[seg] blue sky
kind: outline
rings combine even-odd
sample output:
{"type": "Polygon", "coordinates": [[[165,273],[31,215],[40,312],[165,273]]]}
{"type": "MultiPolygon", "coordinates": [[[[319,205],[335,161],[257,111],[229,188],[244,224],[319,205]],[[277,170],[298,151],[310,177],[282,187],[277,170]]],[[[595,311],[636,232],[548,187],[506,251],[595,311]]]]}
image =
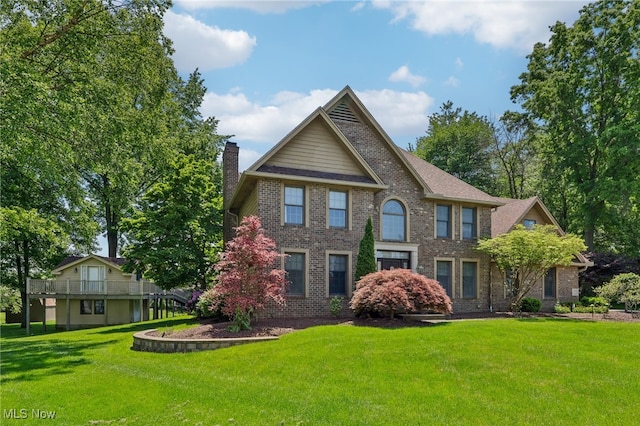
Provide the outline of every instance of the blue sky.
{"type": "Polygon", "coordinates": [[[174,7],[166,14],[164,32],[174,43],[174,62],[183,76],[199,67],[208,90],[201,109],[204,117],[213,116],[219,120],[218,133],[232,135],[240,147],[240,169],[247,168],[313,111],[348,84],[395,142],[403,148],[425,134],[429,115],[437,111],[444,102],[451,100],[454,106],[496,119],[506,110],[519,108],[510,101],[509,91],[528,64],[526,58],[536,41],[546,42],[550,34],[548,28],[558,20],[572,25],[585,1],[415,1],[411,2],[369,1],[241,1],[175,0],[174,7]]]}
{"type": "MultiPolygon", "coordinates": [[[[207,91],[201,110],[204,117],[212,116],[219,120],[218,134],[233,135],[240,148],[240,170],[246,169],[317,108],[323,105],[348,84],[398,146],[405,148],[425,134],[429,117],[448,99],[457,107],[496,119],[506,110],[519,108],[510,101],[509,90],[527,66],[526,55],[531,52],[534,43],[549,41],[549,27],[557,21],[573,24],[586,1],[369,1],[250,1],[174,0],[174,6],[166,13],[164,32],[173,42],[175,65],[185,78],[197,67],[201,72],[207,91]]],[[[107,253],[104,238],[99,239],[102,254],[107,253]]]]}

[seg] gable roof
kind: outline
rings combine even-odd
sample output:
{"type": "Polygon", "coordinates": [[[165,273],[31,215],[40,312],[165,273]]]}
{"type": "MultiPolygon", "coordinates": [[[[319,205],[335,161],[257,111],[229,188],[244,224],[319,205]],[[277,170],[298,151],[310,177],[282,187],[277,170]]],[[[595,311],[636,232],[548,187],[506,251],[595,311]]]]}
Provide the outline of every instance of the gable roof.
{"type": "MultiPolygon", "coordinates": [[[[521,223],[524,218],[532,209],[537,208],[545,219],[547,223],[553,224],[561,235],[565,233],[541,200],[536,196],[525,199],[495,198],[504,204],[492,210],[491,219],[491,237],[493,238],[499,235],[507,233],[513,229],[517,223],[521,223]]],[[[586,259],[581,253],[577,253],[575,256],[574,266],[591,266],[594,264],[586,259]]]]}
{"type": "Polygon", "coordinates": [[[56,274],[60,274],[63,270],[71,267],[83,262],[88,259],[95,259],[120,271],[120,267],[126,262],[126,258],[111,257],[107,257],[91,254],[87,256],[69,256],[64,259],[53,269],[52,273],[56,274]]]}

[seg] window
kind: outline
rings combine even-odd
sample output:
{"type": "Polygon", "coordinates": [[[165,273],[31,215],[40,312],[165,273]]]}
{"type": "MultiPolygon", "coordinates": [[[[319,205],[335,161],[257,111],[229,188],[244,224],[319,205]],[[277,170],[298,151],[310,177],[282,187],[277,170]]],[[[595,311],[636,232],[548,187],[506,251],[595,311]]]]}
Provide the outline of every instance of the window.
{"type": "Polygon", "coordinates": [[[513,270],[509,269],[505,273],[505,298],[511,298],[517,296],[519,289],[519,284],[518,280],[517,275],[513,270]]]}
{"type": "Polygon", "coordinates": [[[329,227],[334,228],[347,228],[347,192],[336,191],[330,190],[329,195],[329,227]]]}
{"type": "Polygon", "coordinates": [[[92,314],[92,301],[90,300],[81,300],[80,303],[80,314],[84,315],[88,315],[92,314]]]}
{"type": "Polygon", "coordinates": [[[383,240],[405,241],[406,229],[406,225],[405,209],[399,201],[395,200],[390,200],[385,203],[383,209],[383,223],[382,236],[383,240]]]}
{"type": "Polygon", "coordinates": [[[447,295],[451,298],[453,297],[452,290],[452,261],[442,261],[438,260],[436,263],[436,279],[445,290],[447,295]]]}
{"type": "Polygon", "coordinates": [[[285,186],[284,191],[284,196],[285,224],[299,225],[303,225],[304,221],[304,187],[297,187],[285,186]]]}
{"type": "Polygon", "coordinates": [[[476,208],[462,207],[462,239],[473,239],[477,237],[477,233],[476,208]]]}
{"type": "Polygon", "coordinates": [[[451,238],[452,234],[451,223],[451,206],[447,205],[437,205],[436,212],[436,234],[437,238],[451,238]]]}
{"type": "Polygon", "coordinates": [[[105,312],[105,301],[103,300],[95,300],[94,303],[94,314],[99,315],[103,315],[105,312]]]}
{"type": "Polygon", "coordinates": [[[347,283],[348,261],[348,255],[337,255],[329,254],[329,295],[347,295],[347,283]]]}
{"type": "Polygon", "coordinates": [[[523,223],[525,228],[528,229],[532,229],[536,224],[536,220],[530,219],[524,219],[523,223]]]}
{"type": "Polygon", "coordinates": [[[556,298],[556,268],[550,268],[545,275],[544,280],[543,298],[556,298]]]}
{"type": "Polygon", "coordinates": [[[286,253],[287,255],[285,262],[285,269],[289,283],[287,291],[287,295],[300,296],[305,296],[305,253],[286,253]]]}
{"type": "Polygon", "coordinates": [[[477,297],[477,262],[462,261],[462,294],[463,298],[470,298],[472,299],[477,297]]]}

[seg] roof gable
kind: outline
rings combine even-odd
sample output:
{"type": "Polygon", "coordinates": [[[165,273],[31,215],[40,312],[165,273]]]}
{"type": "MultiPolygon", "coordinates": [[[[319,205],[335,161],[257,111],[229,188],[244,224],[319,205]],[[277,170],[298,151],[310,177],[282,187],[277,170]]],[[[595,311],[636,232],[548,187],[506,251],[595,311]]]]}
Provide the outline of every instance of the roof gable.
{"type": "Polygon", "coordinates": [[[53,269],[52,273],[56,274],[60,274],[64,270],[78,265],[90,259],[96,260],[108,266],[116,269],[121,271],[121,266],[126,262],[125,258],[110,257],[106,257],[100,256],[93,254],[86,256],[69,256],[64,259],[53,269]]]}
{"type": "Polygon", "coordinates": [[[492,237],[509,232],[513,229],[516,224],[521,223],[527,214],[535,209],[538,216],[542,216],[545,223],[554,225],[562,235],[564,232],[555,219],[537,196],[521,200],[506,198],[496,198],[505,204],[493,210],[491,219],[492,225],[492,237]]]}

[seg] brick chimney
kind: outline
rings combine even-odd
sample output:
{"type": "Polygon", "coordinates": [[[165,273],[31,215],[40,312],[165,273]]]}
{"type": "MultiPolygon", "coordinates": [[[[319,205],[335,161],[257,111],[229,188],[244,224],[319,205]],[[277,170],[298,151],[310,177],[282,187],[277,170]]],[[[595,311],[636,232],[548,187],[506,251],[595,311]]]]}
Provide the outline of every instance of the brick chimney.
{"type": "Polygon", "coordinates": [[[223,172],[223,204],[224,208],[223,231],[224,241],[226,242],[233,238],[233,229],[237,225],[237,216],[233,214],[229,211],[230,202],[239,180],[239,148],[235,142],[227,142],[224,149],[222,158],[223,172]]]}

